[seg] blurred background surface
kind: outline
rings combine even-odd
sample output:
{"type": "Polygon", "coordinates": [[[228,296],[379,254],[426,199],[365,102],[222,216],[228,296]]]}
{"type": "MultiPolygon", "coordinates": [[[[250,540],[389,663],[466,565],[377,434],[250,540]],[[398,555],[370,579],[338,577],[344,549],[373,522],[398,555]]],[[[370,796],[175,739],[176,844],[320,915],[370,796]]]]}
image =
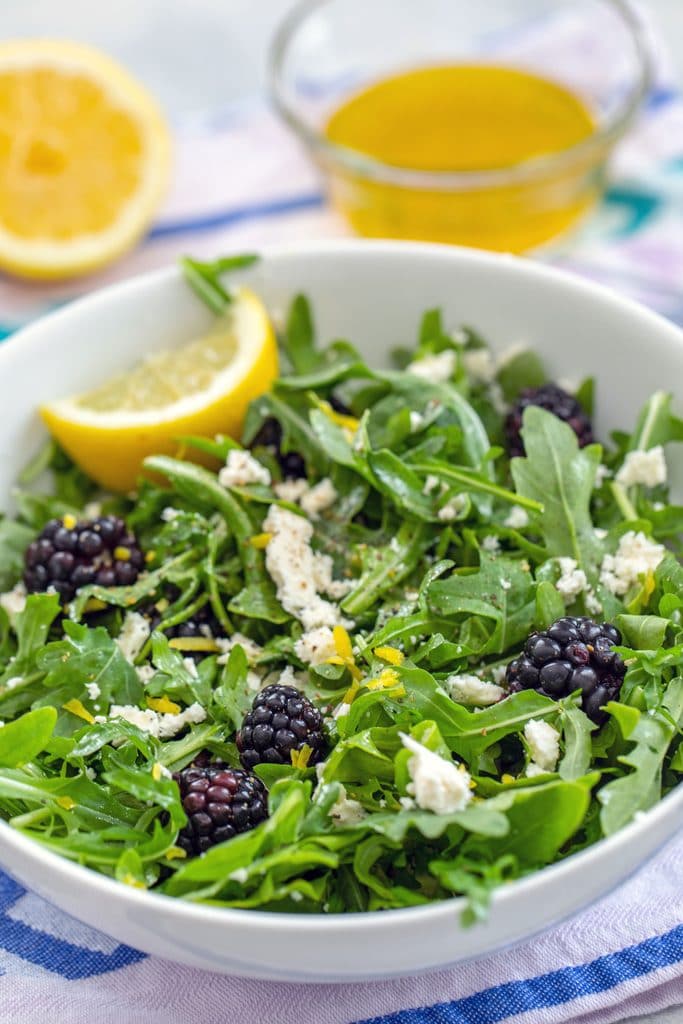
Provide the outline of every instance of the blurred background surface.
{"type": "MultiPolygon", "coordinates": [[[[122,61],[151,88],[171,117],[226,104],[264,89],[267,45],[279,21],[294,4],[293,0],[143,0],[120,0],[115,4],[93,4],[87,0],[24,0],[20,3],[6,2],[0,5],[0,38],[30,35],[61,36],[93,43],[122,61]]],[[[683,82],[683,0],[641,0],[640,7],[653,15],[668,46],[680,78],[683,82]]]]}

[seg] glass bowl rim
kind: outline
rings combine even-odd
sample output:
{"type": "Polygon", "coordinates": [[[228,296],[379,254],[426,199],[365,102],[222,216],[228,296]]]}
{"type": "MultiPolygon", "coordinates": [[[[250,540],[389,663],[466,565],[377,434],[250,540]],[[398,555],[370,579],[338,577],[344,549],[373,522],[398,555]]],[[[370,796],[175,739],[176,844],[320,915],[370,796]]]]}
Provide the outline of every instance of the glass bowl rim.
{"type": "Polygon", "coordinates": [[[300,0],[281,21],[273,37],[268,53],[268,86],[271,99],[280,116],[317,157],[357,177],[405,188],[446,191],[523,185],[536,179],[547,178],[564,171],[575,162],[600,162],[592,155],[616,144],[630,127],[651,87],[653,79],[652,57],[643,25],[628,0],[593,0],[611,9],[620,20],[633,42],[637,73],[634,87],[616,111],[588,137],[555,153],[526,159],[508,167],[461,171],[427,171],[385,163],[359,151],[331,141],[307,124],[285,97],[284,64],[292,38],[309,17],[335,0],[300,0]]]}

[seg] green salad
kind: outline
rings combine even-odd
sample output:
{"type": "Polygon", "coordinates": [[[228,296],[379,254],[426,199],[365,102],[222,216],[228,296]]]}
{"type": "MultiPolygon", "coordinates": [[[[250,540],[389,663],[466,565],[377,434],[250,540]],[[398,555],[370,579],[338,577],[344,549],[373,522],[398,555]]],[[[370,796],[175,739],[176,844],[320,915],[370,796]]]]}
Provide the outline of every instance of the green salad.
{"type": "MultiPolygon", "coordinates": [[[[411,906],[460,895],[466,897],[465,923],[484,915],[493,889],[574,854],[632,822],[678,784],[683,768],[683,568],[680,563],[683,508],[669,502],[664,444],[683,440],[683,426],[665,393],[653,394],[629,431],[593,440],[591,382],[553,386],[534,352],[514,350],[496,360],[474,329],[444,324],[438,309],[424,313],[416,345],[396,348],[393,370],[370,367],[349,340],[318,346],[309,303],[299,294],[280,333],[282,372],[271,392],[251,402],[241,439],[184,437],[185,458],[150,457],[136,493],[124,498],[102,494],[53,442],[27,467],[15,496],[16,516],[0,524],[0,815],[11,827],[59,854],[132,886],[214,905],[300,913],[343,913],[411,906]]],[[[205,299],[222,291],[214,266],[186,261],[189,281],[205,299]]]]}

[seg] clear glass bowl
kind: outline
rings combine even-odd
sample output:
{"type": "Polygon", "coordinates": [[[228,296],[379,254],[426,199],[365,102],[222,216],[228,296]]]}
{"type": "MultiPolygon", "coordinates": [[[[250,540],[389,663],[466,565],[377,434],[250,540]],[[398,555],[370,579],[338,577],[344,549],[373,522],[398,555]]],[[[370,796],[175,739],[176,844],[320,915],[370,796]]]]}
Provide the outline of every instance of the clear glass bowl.
{"type": "Polygon", "coordinates": [[[561,234],[592,206],[604,188],[606,163],[614,147],[630,126],[651,83],[648,50],[636,15],[623,0],[404,0],[306,0],[295,7],[276,33],[271,52],[270,79],[274,104],[322,169],[332,201],[359,234],[376,237],[432,240],[514,252],[530,250],[561,234]],[[334,109],[368,84],[414,67],[481,61],[528,71],[564,85],[584,101],[593,114],[596,128],[588,138],[559,152],[493,170],[427,171],[390,165],[326,139],[325,126],[334,109]]]}

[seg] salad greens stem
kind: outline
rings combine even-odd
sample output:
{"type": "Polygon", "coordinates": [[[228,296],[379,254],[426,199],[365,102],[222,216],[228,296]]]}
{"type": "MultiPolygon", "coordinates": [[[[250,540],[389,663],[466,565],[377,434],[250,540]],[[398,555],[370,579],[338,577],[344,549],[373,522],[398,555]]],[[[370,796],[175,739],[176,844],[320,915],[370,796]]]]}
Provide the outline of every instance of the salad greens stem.
{"type": "Polygon", "coordinates": [[[427,474],[432,474],[451,483],[457,484],[470,491],[486,493],[511,504],[519,506],[529,511],[539,514],[543,513],[543,503],[526,497],[488,480],[475,473],[461,467],[457,467],[434,461],[424,461],[410,464],[412,469],[427,474]]]}

